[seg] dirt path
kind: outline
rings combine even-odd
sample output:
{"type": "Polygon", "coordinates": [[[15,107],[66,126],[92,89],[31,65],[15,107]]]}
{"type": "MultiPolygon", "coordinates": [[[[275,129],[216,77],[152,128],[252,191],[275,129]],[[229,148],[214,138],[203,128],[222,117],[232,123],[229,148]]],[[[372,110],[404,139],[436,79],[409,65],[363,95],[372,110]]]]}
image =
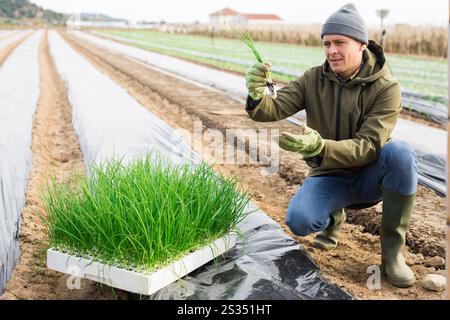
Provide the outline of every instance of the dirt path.
{"type": "Polygon", "coordinates": [[[21,258],[13,273],[12,277],[8,283],[5,292],[0,299],[102,299],[115,298],[114,294],[110,288],[101,288],[96,284],[87,280],[81,280],[81,290],[68,290],[67,285],[68,276],[46,269],[46,251],[47,245],[44,225],[39,217],[45,214],[44,208],[39,196],[39,192],[51,176],[55,176],[57,180],[68,179],[73,172],[83,173],[82,155],[78,141],[72,126],[72,119],[70,107],[63,81],[59,78],[48,50],[46,34],[44,35],[39,50],[40,76],[40,95],[34,119],[32,133],[32,146],[33,162],[26,197],[26,205],[22,214],[23,221],[20,232],[20,240],[21,258]]]}
{"type": "MultiPolygon", "coordinates": [[[[226,175],[238,176],[242,184],[253,193],[255,202],[270,216],[279,223],[286,232],[304,245],[321,268],[325,277],[359,298],[370,299],[440,299],[444,297],[443,293],[430,292],[420,287],[420,280],[428,273],[444,274],[443,266],[427,267],[427,258],[436,255],[444,257],[445,249],[445,223],[446,219],[445,200],[426,188],[419,186],[412,224],[408,236],[408,247],[405,253],[407,260],[417,275],[418,284],[410,289],[399,289],[391,286],[383,279],[382,290],[368,290],[365,283],[369,275],[366,271],[368,266],[380,264],[380,250],[378,232],[381,207],[377,206],[369,209],[349,212],[349,219],[353,224],[346,224],[341,235],[341,242],[337,249],[330,252],[322,252],[311,247],[312,236],[302,238],[293,236],[284,223],[285,210],[290,199],[295,193],[305,177],[308,170],[307,165],[296,156],[282,151],[279,174],[263,176],[258,165],[215,165],[216,169],[226,175]]],[[[101,49],[80,42],[71,36],[63,34],[72,46],[98,68],[122,86],[145,107],[175,128],[187,130],[193,136],[194,121],[202,121],[204,132],[208,129],[216,129],[223,131],[229,128],[274,128],[283,130],[296,131],[295,127],[286,122],[268,123],[256,123],[251,121],[243,110],[243,106],[222,94],[201,88],[145,67],[141,64],[101,49]]],[[[204,149],[213,147],[204,141],[204,149]]]]}

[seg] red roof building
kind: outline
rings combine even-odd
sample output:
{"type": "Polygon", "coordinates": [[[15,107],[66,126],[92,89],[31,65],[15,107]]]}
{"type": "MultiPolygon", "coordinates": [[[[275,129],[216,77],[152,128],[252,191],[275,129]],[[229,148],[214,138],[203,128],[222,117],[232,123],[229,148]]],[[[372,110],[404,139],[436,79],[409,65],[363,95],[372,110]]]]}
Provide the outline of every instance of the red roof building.
{"type": "Polygon", "coordinates": [[[269,20],[278,21],[282,21],[282,20],[278,15],[272,14],[247,14],[241,13],[243,14],[239,14],[248,20],[269,20]]]}
{"type": "Polygon", "coordinates": [[[210,14],[210,16],[234,16],[240,13],[232,9],[228,8],[223,8],[225,9],[222,9],[210,14]]]}
{"type": "Polygon", "coordinates": [[[224,25],[228,24],[251,25],[262,25],[279,24],[284,22],[278,15],[274,14],[261,14],[245,13],[241,13],[229,8],[225,8],[212,13],[209,16],[211,25],[224,25]]]}

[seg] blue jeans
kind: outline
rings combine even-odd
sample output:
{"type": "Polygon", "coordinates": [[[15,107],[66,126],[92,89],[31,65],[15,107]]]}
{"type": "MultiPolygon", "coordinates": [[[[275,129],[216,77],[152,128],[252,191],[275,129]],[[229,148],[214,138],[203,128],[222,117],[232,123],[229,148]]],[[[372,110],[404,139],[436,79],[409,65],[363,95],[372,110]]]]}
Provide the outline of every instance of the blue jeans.
{"type": "Polygon", "coordinates": [[[376,203],[382,200],[382,193],[381,186],[388,191],[409,195],[416,193],[418,178],[415,152],[410,146],[403,142],[391,141],[381,149],[378,159],[368,164],[358,171],[344,175],[330,175],[310,177],[306,178],[304,182],[289,204],[286,216],[286,223],[295,235],[305,236],[311,233],[320,231],[326,228],[330,221],[329,217],[332,212],[352,205],[372,203],[376,203]]]}

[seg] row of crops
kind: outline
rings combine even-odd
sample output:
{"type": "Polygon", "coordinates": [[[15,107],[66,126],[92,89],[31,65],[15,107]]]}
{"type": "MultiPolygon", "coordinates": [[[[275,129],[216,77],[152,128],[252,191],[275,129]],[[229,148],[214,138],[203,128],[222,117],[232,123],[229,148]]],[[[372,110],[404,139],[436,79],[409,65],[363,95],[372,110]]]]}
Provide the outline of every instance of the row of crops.
{"type": "MultiPolygon", "coordinates": [[[[243,101],[245,101],[247,93],[243,77],[238,75],[210,68],[190,62],[145,50],[128,45],[122,44],[93,35],[85,32],[75,31],[73,34],[82,39],[89,42],[94,45],[143,62],[147,65],[153,66],[191,81],[217,89],[243,101]]],[[[399,119],[395,131],[394,129],[393,137],[407,142],[428,153],[442,154],[446,144],[446,131],[433,128],[401,119],[399,119]]],[[[301,111],[298,116],[300,118],[304,115],[301,111]]]]}
{"type": "Polygon", "coordinates": [[[26,31],[3,31],[3,33],[0,33],[0,50],[2,50],[25,36],[31,32],[29,31],[24,30],[26,31]]]}
{"type": "MultiPolygon", "coordinates": [[[[27,187],[32,158],[31,149],[31,131],[39,93],[39,70],[37,62],[37,51],[42,32],[37,32],[25,41],[0,68],[0,294],[11,274],[13,269],[19,258],[19,241],[18,236],[21,213],[25,203],[25,194],[27,187]]],[[[0,51],[4,48],[5,43],[10,44],[27,35],[30,32],[22,32],[0,41],[0,51]]]]}
{"type": "MultiPolygon", "coordinates": [[[[239,40],[225,39],[210,37],[172,34],[143,31],[124,31],[102,30],[98,33],[132,43],[133,45],[158,52],[213,65],[226,69],[240,72],[244,72],[246,68],[253,60],[251,53],[239,40]]],[[[441,122],[446,119],[448,98],[447,97],[447,61],[435,59],[395,55],[386,55],[393,74],[399,81],[402,87],[405,107],[410,108],[422,113],[429,114],[431,118],[441,122]]],[[[322,48],[298,46],[287,44],[262,43],[257,43],[258,50],[264,55],[265,59],[272,63],[275,76],[280,80],[287,81],[294,79],[310,67],[322,64],[324,60],[322,48]]]]}
{"type": "Polygon", "coordinates": [[[0,30],[0,39],[3,39],[18,33],[20,33],[20,31],[18,30],[11,30],[5,29],[7,30],[0,30]]]}

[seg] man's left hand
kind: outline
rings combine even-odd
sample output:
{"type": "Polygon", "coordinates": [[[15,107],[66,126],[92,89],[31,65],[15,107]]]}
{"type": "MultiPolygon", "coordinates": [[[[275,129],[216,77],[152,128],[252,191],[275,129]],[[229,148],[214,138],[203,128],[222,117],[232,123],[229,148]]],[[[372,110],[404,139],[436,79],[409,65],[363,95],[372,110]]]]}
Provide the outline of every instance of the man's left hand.
{"type": "Polygon", "coordinates": [[[305,125],[301,127],[301,133],[303,134],[298,135],[292,134],[288,132],[281,132],[279,139],[279,147],[287,151],[297,152],[302,154],[306,158],[310,158],[315,156],[319,154],[325,146],[325,142],[317,131],[310,128],[305,125]]]}

